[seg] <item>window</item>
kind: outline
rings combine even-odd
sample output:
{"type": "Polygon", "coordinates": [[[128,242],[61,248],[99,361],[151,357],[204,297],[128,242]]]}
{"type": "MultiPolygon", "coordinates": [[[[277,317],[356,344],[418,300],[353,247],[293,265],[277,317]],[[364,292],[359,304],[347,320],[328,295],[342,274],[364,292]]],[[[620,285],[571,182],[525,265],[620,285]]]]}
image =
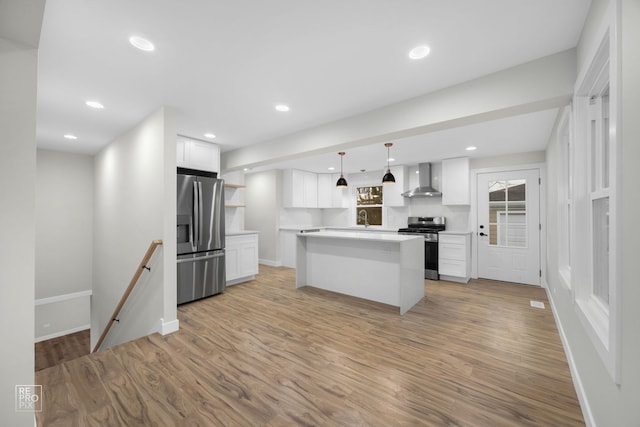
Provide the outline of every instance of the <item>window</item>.
{"type": "Polygon", "coordinates": [[[383,186],[370,186],[366,187],[356,187],[356,225],[382,225],[382,206],[383,200],[382,196],[383,186]]]}
{"type": "Polygon", "coordinates": [[[526,180],[522,179],[517,180],[499,181],[489,181],[489,246],[515,247],[523,248],[527,247],[526,188],[526,180]]]}
{"type": "Polygon", "coordinates": [[[604,309],[608,311],[610,287],[609,273],[610,255],[610,243],[609,220],[610,208],[609,165],[610,154],[609,131],[609,88],[608,83],[603,89],[590,96],[589,103],[589,121],[588,140],[590,148],[590,166],[588,171],[591,185],[589,195],[591,202],[590,214],[591,218],[591,258],[592,262],[591,287],[591,292],[594,297],[598,298],[604,309]]]}
{"type": "Polygon", "coordinates": [[[618,206],[616,173],[618,164],[618,156],[615,131],[617,114],[615,106],[616,69],[615,54],[609,48],[608,32],[584,77],[579,83],[574,100],[575,116],[575,139],[567,141],[568,159],[567,166],[571,168],[571,175],[565,183],[567,192],[563,207],[568,213],[565,232],[570,233],[563,263],[570,265],[574,299],[578,315],[598,352],[615,381],[619,382],[619,296],[619,284],[617,272],[617,224],[618,206]],[[571,226],[576,232],[570,234],[571,226]]]}

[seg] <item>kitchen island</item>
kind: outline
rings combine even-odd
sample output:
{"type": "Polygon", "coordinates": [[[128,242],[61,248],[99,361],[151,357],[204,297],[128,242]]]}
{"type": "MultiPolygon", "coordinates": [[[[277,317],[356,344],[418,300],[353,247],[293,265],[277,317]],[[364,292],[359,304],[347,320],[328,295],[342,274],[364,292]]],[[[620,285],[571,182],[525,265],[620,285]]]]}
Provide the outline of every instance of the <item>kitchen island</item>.
{"type": "Polygon", "coordinates": [[[423,237],[386,233],[346,231],[320,231],[297,233],[296,276],[296,287],[310,286],[400,307],[400,315],[405,313],[424,297],[424,241],[423,237]]]}

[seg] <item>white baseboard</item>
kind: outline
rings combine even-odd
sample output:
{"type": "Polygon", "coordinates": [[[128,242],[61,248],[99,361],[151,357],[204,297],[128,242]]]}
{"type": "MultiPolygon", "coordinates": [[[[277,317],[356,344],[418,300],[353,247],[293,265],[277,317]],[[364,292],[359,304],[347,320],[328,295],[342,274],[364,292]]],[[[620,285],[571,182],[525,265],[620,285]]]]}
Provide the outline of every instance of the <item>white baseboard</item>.
{"type": "Polygon", "coordinates": [[[179,330],[179,320],[177,319],[174,320],[169,322],[164,322],[164,319],[160,319],[160,327],[158,328],[158,332],[162,335],[166,335],[175,332],[179,330]]]}
{"type": "Polygon", "coordinates": [[[259,264],[261,264],[274,267],[280,267],[282,266],[282,262],[280,261],[276,261],[263,259],[259,259],[259,264]]]}
{"type": "Polygon", "coordinates": [[[43,336],[37,337],[36,336],[35,343],[39,342],[44,341],[55,338],[90,329],[90,325],[88,323],[87,325],[83,325],[70,329],[43,336]]]}
{"type": "Polygon", "coordinates": [[[232,286],[237,284],[255,280],[255,275],[250,275],[252,276],[247,276],[231,280],[226,281],[226,286],[232,286]]]}
{"type": "Polygon", "coordinates": [[[83,291],[72,293],[39,299],[35,300],[35,306],[37,306],[55,303],[73,299],[90,296],[92,295],[92,290],[83,291]]]}
{"type": "Polygon", "coordinates": [[[543,277],[543,283],[552,311],[559,333],[567,359],[577,396],[579,400],[585,423],[587,427],[596,427],[596,423],[589,405],[583,385],[574,359],[561,321],[557,313],[550,288],[543,277]]]}

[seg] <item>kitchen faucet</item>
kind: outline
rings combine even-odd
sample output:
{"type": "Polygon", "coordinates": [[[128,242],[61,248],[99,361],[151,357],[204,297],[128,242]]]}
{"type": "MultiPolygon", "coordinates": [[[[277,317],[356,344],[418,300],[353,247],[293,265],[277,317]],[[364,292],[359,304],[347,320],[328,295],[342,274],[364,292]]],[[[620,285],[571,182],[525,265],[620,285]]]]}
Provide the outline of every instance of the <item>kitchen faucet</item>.
{"type": "Polygon", "coordinates": [[[364,221],[364,224],[365,228],[369,226],[370,225],[368,222],[368,215],[366,210],[363,209],[359,211],[358,214],[359,221],[364,221]]]}

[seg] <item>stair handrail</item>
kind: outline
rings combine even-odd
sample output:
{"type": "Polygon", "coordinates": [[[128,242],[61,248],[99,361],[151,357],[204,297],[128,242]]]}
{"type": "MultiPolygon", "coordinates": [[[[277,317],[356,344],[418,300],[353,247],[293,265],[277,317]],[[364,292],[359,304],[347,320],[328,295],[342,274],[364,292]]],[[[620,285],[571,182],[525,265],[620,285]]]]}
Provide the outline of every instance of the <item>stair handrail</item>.
{"type": "Polygon", "coordinates": [[[140,264],[134,274],[127,288],[123,294],[111,317],[110,321],[109,321],[92,351],[93,354],[99,349],[115,321],[119,321],[118,316],[121,310],[137,283],[143,271],[146,269],[150,271],[150,267],[146,266],[151,258],[155,250],[158,246],[163,244],[163,240],[153,240],[149,246],[140,264]]]}

